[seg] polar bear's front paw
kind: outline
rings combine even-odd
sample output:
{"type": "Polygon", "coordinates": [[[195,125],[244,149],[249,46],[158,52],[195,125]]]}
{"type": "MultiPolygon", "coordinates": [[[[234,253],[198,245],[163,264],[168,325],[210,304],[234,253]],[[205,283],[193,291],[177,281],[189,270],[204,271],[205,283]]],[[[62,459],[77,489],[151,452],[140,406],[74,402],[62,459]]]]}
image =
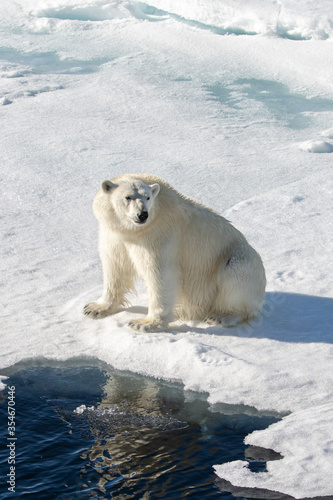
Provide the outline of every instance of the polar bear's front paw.
{"type": "Polygon", "coordinates": [[[88,316],[93,319],[98,319],[103,318],[111,314],[112,314],[112,310],[110,306],[110,305],[103,303],[96,302],[93,302],[86,304],[83,309],[83,311],[84,315],[88,316]]]}
{"type": "Polygon", "coordinates": [[[235,327],[244,322],[244,320],[239,316],[231,314],[226,314],[219,316],[217,315],[213,316],[213,315],[206,318],[206,322],[211,325],[221,326],[225,328],[235,327]]]}
{"type": "Polygon", "coordinates": [[[159,331],[162,329],[162,325],[160,322],[152,320],[151,318],[147,317],[146,318],[134,320],[130,321],[128,324],[131,328],[137,331],[146,333],[149,332],[154,332],[159,331]]]}

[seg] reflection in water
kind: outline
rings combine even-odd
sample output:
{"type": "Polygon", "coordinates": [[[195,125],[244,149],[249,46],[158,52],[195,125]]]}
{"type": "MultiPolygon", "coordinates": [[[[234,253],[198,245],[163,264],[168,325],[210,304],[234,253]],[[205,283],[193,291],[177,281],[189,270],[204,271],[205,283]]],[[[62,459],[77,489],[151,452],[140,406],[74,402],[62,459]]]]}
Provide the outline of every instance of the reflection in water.
{"type": "MultiPolygon", "coordinates": [[[[251,430],[264,428],[276,421],[276,417],[259,415],[254,409],[221,405],[210,408],[205,395],[184,391],[180,385],[112,371],[108,366],[70,367],[55,367],[8,368],[8,384],[16,387],[17,413],[20,417],[20,454],[17,461],[17,499],[30,494],[36,498],[57,500],[105,498],[128,499],[211,499],[216,498],[227,500],[234,498],[218,481],[212,465],[244,458],[245,448],[242,440],[251,430]]],[[[0,408],[0,424],[6,425],[6,409],[4,403],[0,408]]],[[[0,451],[0,468],[6,475],[5,452],[0,451]]],[[[252,463],[261,470],[265,465],[260,457],[252,463]]]]}
{"type": "MultiPolygon", "coordinates": [[[[198,456],[198,442],[212,441],[211,456],[216,455],[216,460],[220,459],[226,448],[233,453],[244,449],[244,445],[231,436],[230,422],[235,428],[249,425],[251,418],[245,415],[236,417],[230,409],[231,418],[210,412],[207,402],[202,395],[197,399],[191,393],[188,401],[180,387],[158,383],[154,380],[113,374],[108,379],[104,387],[104,397],[96,408],[78,407],[71,416],[71,424],[75,420],[78,426],[84,421],[89,421],[89,431],[95,440],[90,450],[82,455],[85,464],[81,469],[83,482],[89,487],[96,483],[101,494],[106,495],[111,488],[114,498],[156,498],[162,495],[170,496],[172,492],[189,496],[188,485],[182,486],[184,475],[197,476],[196,492],[193,496],[199,498],[199,490],[204,497],[209,484],[215,493],[210,493],[207,498],[217,495],[216,478],[213,473],[207,474],[207,457],[202,456],[202,463],[198,456]],[[217,437],[221,434],[231,439],[219,449],[217,437]]],[[[90,493],[92,498],[96,498],[96,489],[90,493]]]]}
{"type": "MultiPolygon", "coordinates": [[[[203,415],[206,411],[207,404],[200,400],[194,405],[187,405],[182,391],[177,387],[162,385],[153,380],[113,374],[108,379],[104,387],[104,397],[95,409],[86,409],[81,413],[73,415],[68,419],[72,426],[82,427],[83,422],[89,422],[89,433],[96,438],[89,451],[81,456],[86,464],[81,468],[83,481],[88,487],[95,483],[102,494],[106,495],[111,488],[114,496],[117,491],[121,497],[133,498],[143,494],[147,499],[154,495],[154,486],[158,481],[160,493],[168,491],[169,482],[177,483],[177,471],[186,474],[186,470],[193,475],[192,467],[196,467],[195,442],[201,432],[200,426],[196,421],[199,415],[203,415]]],[[[202,489],[208,483],[214,480],[214,474],[202,481],[202,489]]],[[[91,498],[96,497],[96,491],[91,491],[91,498]]]]}

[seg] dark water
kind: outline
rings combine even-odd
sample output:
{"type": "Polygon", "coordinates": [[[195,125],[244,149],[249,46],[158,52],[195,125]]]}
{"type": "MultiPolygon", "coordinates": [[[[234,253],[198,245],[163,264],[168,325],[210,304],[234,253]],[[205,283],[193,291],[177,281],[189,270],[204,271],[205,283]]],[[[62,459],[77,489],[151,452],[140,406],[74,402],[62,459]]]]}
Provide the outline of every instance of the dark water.
{"type": "MultiPolygon", "coordinates": [[[[236,498],[226,491],[215,475],[212,466],[236,459],[244,459],[245,447],[242,440],[251,430],[264,428],[277,419],[273,417],[241,414],[237,408],[223,406],[223,413],[211,410],[203,395],[186,392],[179,386],[96,367],[48,367],[44,366],[12,370],[0,409],[0,426],[3,431],[0,458],[1,477],[8,479],[10,455],[15,461],[15,493],[8,491],[9,484],[2,488],[0,498],[73,499],[113,498],[118,499],[218,499],[224,500],[236,498]],[[7,429],[8,401],[15,398],[15,440],[9,440],[7,429]],[[15,387],[14,395],[8,393],[8,387],[15,387]],[[7,443],[14,443],[11,456],[7,443]]],[[[258,460],[251,463],[252,470],[262,470],[265,465],[258,460]]]]}

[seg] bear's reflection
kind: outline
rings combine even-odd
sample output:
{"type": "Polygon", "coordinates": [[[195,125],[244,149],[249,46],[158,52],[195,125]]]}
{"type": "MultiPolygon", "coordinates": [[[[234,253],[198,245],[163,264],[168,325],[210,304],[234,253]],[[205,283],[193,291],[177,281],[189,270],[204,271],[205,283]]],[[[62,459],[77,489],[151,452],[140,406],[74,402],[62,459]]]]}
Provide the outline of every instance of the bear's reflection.
{"type": "MultiPolygon", "coordinates": [[[[141,495],[149,494],[144,490],[150,482],[154,482],[161,475],[169,476],[179,463],[179,456],[175,453],[186,439],[185,429],[190,425],[184,419],[184,392],[179,388],[169,387],[163,388],[154,380],[117,375],[111,375],[104,387],[104,397],[96,408],[77,409],[78,418],[88,423],[89,433],[96,439],[90,449],[83,452],[81,456],[85,463],[81,469],[82,483],[88,491],[91,487],[90,498],[96,497],[96,487],[105,496],[111,489],[115,494],[119,487],[123,492],[124,482],[127,494],[141,491],[141,495]]],[[[184,447],[183,460],[190,461],[191,447],[187,452],[184,447]]],[[[124,491],[119,498],[127,498],[124,491]]],[[[197,423],[190,426],[199,428],[197,423]]],[[[150,498],[142,496],[139,498],[150,498]]]]}

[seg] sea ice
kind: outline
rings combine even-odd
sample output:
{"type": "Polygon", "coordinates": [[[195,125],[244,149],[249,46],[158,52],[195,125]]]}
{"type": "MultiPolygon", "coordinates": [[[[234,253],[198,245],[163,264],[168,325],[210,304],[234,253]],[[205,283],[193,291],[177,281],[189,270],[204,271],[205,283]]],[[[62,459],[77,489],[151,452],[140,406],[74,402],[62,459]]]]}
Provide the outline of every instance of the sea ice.
{"type": "Polygon", "coordinates": [[[246,462],[239,461],[220,465],[214,467],[218,475],[229,481],[234,485],[246,488],[257,488],[283,492],[296,498],[303,498],[305,489],[308,497],[315,497],[327,495],[331,495],[332,489],[330,479],[331,464],[327,458],[333,453],[333,444],[330,429],[333,417],[333,403],[328,403],[324,405],[297,412],[285,417],[280,421],[271,425],[268,429],[261,431],[256,431],[246,437],[245,443],[250,445],[263,447],[277,451],[283,455],[283,460],[267,461],[267,473],[255,473],[251,472],[246,462]],[[314,468],[319,467],[322,473],[319,477],[314,468]],[[313,475],[317,477],[313,482],[313,475]],[[289,472],[285,474],[287,467],[289,472]]]}
{"type": "Polygon", "coordinates": [[[5,389],[6,385],[4,381],[8,378],[4,376],[0,376],[0,391],[3,391],[5,389]]]}
{"type": "Polygon", "coordinates": [[[331,7],[325,0],[248,1],[230,0],[152,0],[149,5],[140,2],[93,0],[20,0],[0,4],[0,74],[2,195],[0,199],[2,308],[0,368],[31,359],[81,361],[97,358],[115,367],[159,378],[176,379],[189,389],[206,393],[211,406],[223,403],[286,415],[277,425],[247,437],[247,442],[281,451],[285,458],[268,466],[268,473],[253,474],[243,461],[215,467],[218,474],[239,485],[251,484],[299,497],[332,495],[331,472],[325,466],[333,461],[331,411],[333,392],[332,339],[332,156],[327,154],[307,155],[296,144],[311,152],[331,152],[333,114],[332,51],[333,27],[331,7]],[[184,194],[193,197],[231,219],[263,257],[267,276],[267,299],[261,318],[247,326],[226,330],[201,324],[173,324],[171,331],[147,335],[138,335],[126,327],[129,320],[146,314],[147,296],[141,288],[129,308],[99,322],[91,322],[81,314],[82,305],[99,293],[102,279],[98,251],[97,224],[90,205],[101,181],[126,172],[149,172],[163,177],[184,194]],[[321,140],[304,141],[305,137],[318,137],[324,129],[321,140]],[[304,466],[306,481],[299,473],[304,466]]]}

